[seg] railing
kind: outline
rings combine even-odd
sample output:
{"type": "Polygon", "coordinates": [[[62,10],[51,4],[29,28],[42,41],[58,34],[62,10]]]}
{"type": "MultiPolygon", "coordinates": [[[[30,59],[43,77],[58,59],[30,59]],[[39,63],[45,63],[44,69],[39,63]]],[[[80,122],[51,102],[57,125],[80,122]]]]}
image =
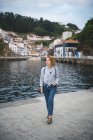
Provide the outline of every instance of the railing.
{"type": "Polygon", "coordinates": [[[62,59],[66,58],[79,59],[92,59],[93,61],[93,56],[64,56],[66,57],[58,56],[53,56],[56,58],[64,58],[62,59]]]}

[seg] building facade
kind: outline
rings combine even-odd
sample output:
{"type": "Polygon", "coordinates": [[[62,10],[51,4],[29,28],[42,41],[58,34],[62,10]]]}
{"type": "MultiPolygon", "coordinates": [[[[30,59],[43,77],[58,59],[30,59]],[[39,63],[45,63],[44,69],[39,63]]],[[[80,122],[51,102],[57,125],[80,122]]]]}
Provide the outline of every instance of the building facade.
{"type": "Polygon", "coordinates": [[[72,32],[68,31],[64,31],[66,32],[63,32],[62,36],[62,40],[66,40],[68,38],[72,36],[72,32]]]}
{"type": "Polygon", "coordinates": [[[77,55],[77,47],[79,42],[77,41],[71,40],[67,40],[65,41],[64,42],[64,43],[57,45],[54,46],[54,56],[57,57],[72,57],[77,55]]]}
{"type": "Polygon", "coordinates": [[[15,44],[9,43],[9,47],[13,52],[22,56],[27,56],[27,45],[24,45],[24,43],[13,43],[15,44]]]}

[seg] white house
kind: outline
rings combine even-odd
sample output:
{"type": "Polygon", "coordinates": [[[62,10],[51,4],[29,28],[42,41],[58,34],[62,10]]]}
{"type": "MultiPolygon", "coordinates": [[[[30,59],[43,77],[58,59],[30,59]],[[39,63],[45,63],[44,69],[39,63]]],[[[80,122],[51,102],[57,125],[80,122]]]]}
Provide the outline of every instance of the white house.
{"type": "Polygon", "coordinates": [[[62,40],[59,38],[55,39],[49,46],[49,50],[50,49],[54,48],[55,45],[62,44],[62,40]]]}
{"type": "Polygon", "coordinates": [[[18,46],[15,44],[9,43],[9,48],[14,52],[17,54],[18,54],[18,46]]]}
{"type": "Polygon", "coordinates": [[[50,40],[52,39],[48,36],[45,36],[43,37],[32,34],[28,34],[30,35],[27,35],[27,40],[33,41],[46,40],[50,40]]]}
{"type": "Polygon", "coordinates": [[[62,43],[60,38],[59,38],[55,40],[54,39],[53,45],[61,44],[62,43]]]}
{"type": "Polygon", "coordinates": [[[18,43],[18,53],[23,56],[27,56],[27,45],[23,43],[18,43]]]}
{"type": "Polygon", "coordinates": [[[13,38],[14,42],[22,42],[23,40],[23,38],[21,37],[15,37],[13,38]]]}
{"type": "Polygon", "coordinates": [[[37,50],[41,50],[43,48],[43,44],[41,43],[40,45],[36,45],[37,50]]]}
{"type": "Polygon", "coordinates": [[[64,31],[66,32],[63,32],[62,36],[62,40],[66,40],[68,38],[72,36],[72,32],[68,31],[64,31]]]}
{"type": "Polygon", "coordinates": [[[15,44],[9,43],[9,48],[14,52],[17,54],[24,56],[27,56],[27,45],[26,45],[23,43],[13,43],[15,44]]]}
{"type": "Polygon", "coordinates": [[[54,48],[54,56],[59,57],[72,57],[76,55],[77,46],[79,42],[74,40],[66,40],[66,42],[65,40],[63,44],[55,45],[54,48]]]}
{"type": "Polygon", "coordinates": [[[9,43],[13,43],[13,38],[10,36],[6,35],[4,38],[4,42],[8,44],[9,43]]]}
{"type": "Polygon", "coordinates": [[[43,40],[51,40],[51,37],[47,36],[45,36],[44,35],[43,40]]]}

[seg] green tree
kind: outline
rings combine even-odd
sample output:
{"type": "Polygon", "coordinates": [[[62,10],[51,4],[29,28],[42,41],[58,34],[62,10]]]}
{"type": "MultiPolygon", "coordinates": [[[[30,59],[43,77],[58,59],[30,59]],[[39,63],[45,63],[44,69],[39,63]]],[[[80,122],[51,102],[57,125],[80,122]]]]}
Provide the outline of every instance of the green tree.
{"type": "Polygon", "coordinates": [[[74,30],[78,30],[79,29],[75,24],[69,23],[68,22],[67,26],[72,29],[74,30]]]}
{"type": "Polygon", "coordinates": [[[74,36],[74,38],[79,40],[80,43],[78,48],[80,49],[78,50],[83,50],[85,54],[89,55],[93,55],[93,18],[87,21],[89,22],[86,23],[84,28],[81,33],[78,34],[74,36]]]}
{"type": "MultiPolygon", "coordinates": [[[[48,36],[53,36],[57,37],[61,35],[63,31],[66,31],[67,29],[64,25],[60,25],[60,24],[56,22],[52,22],[48,20],[45,20],[41,17],[39,20],[31,17],[23,16],[22,16],[18,14],[14,14],[11,12],[4,12],[6,13],[1,12],[0,15],[0,28],[7,30],[8,30],[20,33],[35,33],[37,35],[43,36],[50,35],[48,36]]],[[[74,30],[72,29],[76,27],[72,27],[75,26],[74,24],[73,26],[70,26],[70,28],[68,30],[74,30]]]]}

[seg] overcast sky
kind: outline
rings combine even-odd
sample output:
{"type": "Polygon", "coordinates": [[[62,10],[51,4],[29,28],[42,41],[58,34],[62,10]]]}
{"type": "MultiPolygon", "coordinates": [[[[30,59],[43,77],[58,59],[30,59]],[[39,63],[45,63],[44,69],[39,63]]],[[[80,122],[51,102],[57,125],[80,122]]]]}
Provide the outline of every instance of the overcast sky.
{"type": "Polygon", "coordinates": [[[71,23],[76,24],[81,30],[85,25],[86,21],[93,17],[93,0],[0,0],[0,12],[12,12],[26,16],[31,16],[29,17],[40,19],[38,18],[43,17],[45,19],[52,21],[60,22],[64,24],[71,23]]]}

